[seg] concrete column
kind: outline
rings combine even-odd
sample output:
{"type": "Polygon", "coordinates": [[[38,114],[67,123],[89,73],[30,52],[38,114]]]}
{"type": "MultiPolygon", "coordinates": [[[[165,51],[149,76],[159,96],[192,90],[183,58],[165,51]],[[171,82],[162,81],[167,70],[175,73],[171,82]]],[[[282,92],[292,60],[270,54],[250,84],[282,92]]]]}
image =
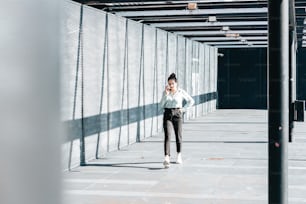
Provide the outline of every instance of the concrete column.
{"type": "Polygon", "coordinates": [[[51,1],[44,0],[40,1],[36,0],[24,1],[20,0],[2,2],[0,9],[0,19],[2,27],[0,31],[0,51],[1,55],[0,66],[0,79],[1,83],[0,90],[0,161],[1,165],[0,172],[0,204],[57,204],[61,203],[60,196],[61,192],[60,141],[62,136],[60,132],[60,93],[59,89],[60,45],[60,19],[62,6],[59,0],[51,1]]]}

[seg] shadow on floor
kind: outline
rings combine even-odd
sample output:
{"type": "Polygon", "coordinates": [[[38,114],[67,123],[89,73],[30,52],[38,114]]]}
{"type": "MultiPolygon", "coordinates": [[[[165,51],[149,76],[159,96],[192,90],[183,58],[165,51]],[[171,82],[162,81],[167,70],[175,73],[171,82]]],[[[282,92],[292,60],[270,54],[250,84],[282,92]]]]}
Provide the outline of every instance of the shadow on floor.
{"type": "Polygon", "coordinates": [[[143,165],[154,164],[158,164],[162,165],[162,162],[133,162],[131,163],[113,163],[109,164],[93,163],[89,163],[85,165],[87,166],[110,167],[114,167],[131,168],[142,168],[150,170],[161,170],[165,168],[159,167],[155,167],[139,166],[137,165],[143,165]]]}
{"type": "Polygon", "coordinates": [[[233,122],[214,122],[216,121],[210,122],[194,121],[185,121],[184,124],[268,124],[268,122],[239,122],[241,121],[233,122]]]}
{"type": "MultiPolygon", "coordinates": [[[[240,144],[244,143],[249,144],[255,143],[253,144],[268,143],[267,141],[183,141],[183,143],[235,143],[240,144]]],[[[162,143],[165,141],[142,141],[139,143],[162,143]]],[[[176,141],[172,141],[170,142],[174,142],[176,141]]]]}

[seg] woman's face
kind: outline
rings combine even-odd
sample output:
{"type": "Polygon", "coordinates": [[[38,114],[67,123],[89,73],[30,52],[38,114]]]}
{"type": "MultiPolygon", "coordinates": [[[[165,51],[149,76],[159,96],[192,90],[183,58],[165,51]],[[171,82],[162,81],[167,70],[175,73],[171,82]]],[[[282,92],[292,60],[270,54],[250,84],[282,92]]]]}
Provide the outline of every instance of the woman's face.
{"type": "Polygon", "coordinates": [[[176,80],[171,79],[169,80],[168,81],[168,85],[171,91],[172,90],[176,90],[177,88],[177,82],[174,81],[176,80]]]}

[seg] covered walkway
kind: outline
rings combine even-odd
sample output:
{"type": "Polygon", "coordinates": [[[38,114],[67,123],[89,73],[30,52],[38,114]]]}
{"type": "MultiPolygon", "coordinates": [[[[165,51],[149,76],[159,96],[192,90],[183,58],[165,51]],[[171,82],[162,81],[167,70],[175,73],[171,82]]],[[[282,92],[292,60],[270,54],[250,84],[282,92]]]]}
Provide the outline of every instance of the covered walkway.
{"type": "MultiPolygon", "coordinates": [[[[150,203],[173,204],[185,203],[195,204],[199,203],[228,204],[266,204],[268,197],[267,183],[268,177],[268,142],[267,110],[239,110],[218,110],[205,116],[186,121],[183,127],[183,165],[175,164],[175,142],[172,143],[171,150],[173,156],[171,165],[169,169],[164,169],[162,164],[163,158],[163,135],[161,134],[150,137],[141,142],[126,147],[119,151],[108,153],[104,159],[90,161],[86,167],[78,167],[64,174],[64,191],[65,203],[81,204],[116,203],[150,203]]],[[[301,204],[306,202],[306,173],[306,127],[301,123],[297,123],[295,129],[294,142],[289,144],[289,204],[301,204]]]]}
{"type": "MultiPolygon", "coordinates": [[[[115,203],[214,204],[299,204],[306,203],[306,127],[304,122],[306,93],[306,0],[103,0],[60,0],[5,1],[1,6],[3,27],[0,32],[3,56],[1,60],[0,121],[0,204],[110,204],[115,203]],[[171,72],[176,74],[179,87],[191,95],[196,103],[183,115],[183,165],[172,163],[169,169],[164,168],[162,109],[159,103],[171,72]],[[292,135],[293,143],[288,142],[292,135]]],[[[172,162],[175,161],[175,143],[172,143],[172,162]]]]}

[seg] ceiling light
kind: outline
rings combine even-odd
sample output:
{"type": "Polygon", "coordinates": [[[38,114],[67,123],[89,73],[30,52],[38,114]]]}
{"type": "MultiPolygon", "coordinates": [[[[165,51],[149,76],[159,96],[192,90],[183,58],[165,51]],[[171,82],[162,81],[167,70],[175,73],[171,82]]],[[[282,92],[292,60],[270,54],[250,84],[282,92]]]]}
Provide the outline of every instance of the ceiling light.
{"type": "Polygon", "coordinates": [[[197,8],[197,3],[195,3],[189,2],[187,7],[189,11],[190,10],[196,10],[197,8]]]}
{"type": "Polygon", "coordinates": [[[229,30],[229,26],[223,26],[222,29],[224,31],[228,31],[229,30]]]}
{"type": "Polygon", "coordinates": [[[208,19],[209,22],[216,22],[217,21],[216,16],[209,16],[208,19]]]}
{"type": "Polygon", "coordinates": [[[192,61],[197,62],[200,60],[197,58],[192,58],[192,61]]]}
{"type": "Polygon", "coordinates": [[[225,36],[227,37],[231,37],[238,38],[240,36],[239,33],[226,33],[225,36]]]}

